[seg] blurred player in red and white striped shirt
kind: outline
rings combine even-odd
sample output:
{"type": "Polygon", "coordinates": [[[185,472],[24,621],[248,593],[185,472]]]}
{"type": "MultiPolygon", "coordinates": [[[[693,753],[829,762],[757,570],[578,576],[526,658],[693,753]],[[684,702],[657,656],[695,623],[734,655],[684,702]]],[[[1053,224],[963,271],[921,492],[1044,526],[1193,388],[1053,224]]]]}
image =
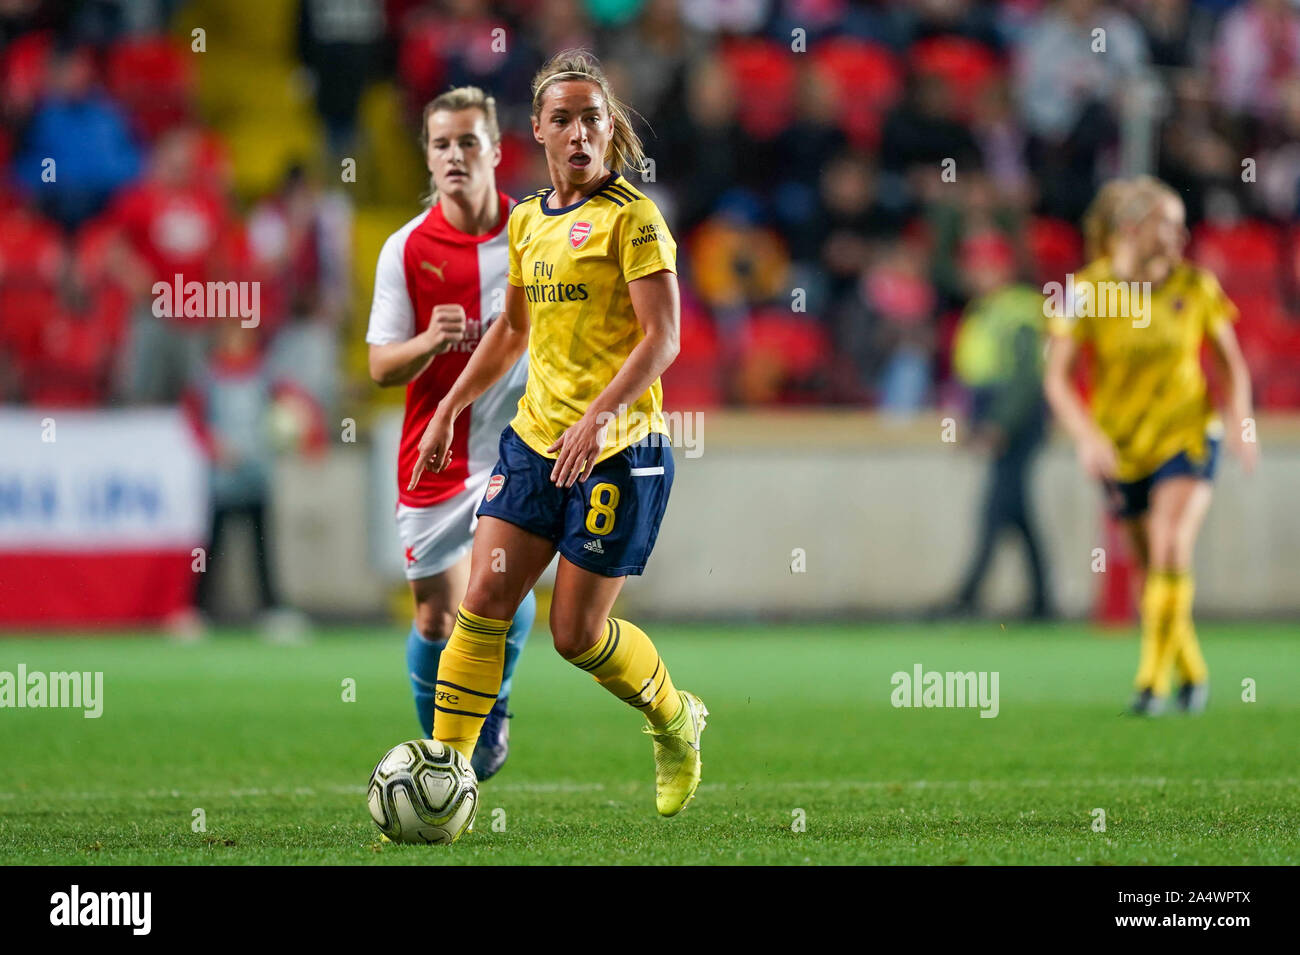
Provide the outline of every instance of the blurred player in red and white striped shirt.
{"type": "MultiPolygon", "coordinates": [[[[506,224],[513,201],[496,188],[495,169],[501,159],[494,100],[475,87],[461,87],[437,96],[425,107],[421,139],[432,180],[432,206],[389,236],[380,253],[367,337],[371,377],[382,386],[406,385],[407,395],[397,470],[399,493],[397,521],[415,604],[415,618],[407,643],[408,668],[424,736],[431,737],[434,705],[453,708],[461,688],[436,685],[439,655],[450,633],[468,582],[475,513],[496,460],[499,436],[514,415],[528,375],[525,357],[459,416],[450,465],[440,472],[427,471],[412,491],[403,478],[414,470],[420,438],[432,414],[467,363],[489,323],[503,309],[508,261],[506,224]]],[[[508,746],[507,705],[513,671],[535,615],[535,598],[529,592],[515,617],[508,636],[502,687],[473,755],[473,764],[480,781],[494,774],[505,760],[508,746]]]]}

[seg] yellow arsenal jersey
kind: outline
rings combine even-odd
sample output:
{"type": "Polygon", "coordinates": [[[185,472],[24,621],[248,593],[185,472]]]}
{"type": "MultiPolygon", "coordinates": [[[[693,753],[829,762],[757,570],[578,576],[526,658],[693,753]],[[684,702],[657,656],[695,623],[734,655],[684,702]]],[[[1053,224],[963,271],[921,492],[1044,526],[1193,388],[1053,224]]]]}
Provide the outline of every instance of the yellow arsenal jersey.
{"type": "Polygon", "coordinates": [[[1117,281],[1106,258],[1096,260],[1074,276],[1073,287],[1065,291],[1066,300],[1049,315],[1049,331],[1092,343],[1096,355],[1091,408],[1095,421],[1119,451],[1119,481],[1130,482],[1150,475],[1170,458],[1185,451],[1195,459],[1204,456],[1206,436],[1222,430],[1210,404],[1200,360],[1203,339],[1225,321],[1235,321],[1238,312],[1211,273],[1183,262],[1160,286],[1117,281]]]}
{"type": "MultiPolygon", "coordinates": [[[[627,283],[663,270],[675,272],[676,244],[655,204],[614,172],[596,191],[574,204],[556,209],[546,207],[550,187],[526,197],[513,208],[509,221],[509,282],[523,290],[531,319],[527,386],[511,426],[534,451],[552,457],[546,450],[583,415],[593,400],[604,390],[644,335],[630,301],[627,283]]],[[[599,462],[654,432],[668,434],[663,418],[661,385],[658,379],[627,411],[626,424],[610,426],[599,462]]]]}

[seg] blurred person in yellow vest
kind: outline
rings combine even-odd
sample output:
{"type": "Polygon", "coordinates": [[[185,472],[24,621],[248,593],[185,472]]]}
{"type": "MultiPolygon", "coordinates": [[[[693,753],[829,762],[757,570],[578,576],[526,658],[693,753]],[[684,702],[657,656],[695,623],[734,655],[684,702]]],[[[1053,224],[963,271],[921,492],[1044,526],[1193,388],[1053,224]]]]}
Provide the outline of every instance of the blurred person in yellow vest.
{"type": "Polygon", "coordinates": [[[1029,616],[1040,619],[1053,616],[1043,552],[1033,519],[1027,485],[1035,453],[1043,442],[1046,431],[1046,410],[1041,391],[1044,317],[1042,296],[1038,290],[1015,281],[1015,254],[1009,242],[998,233],[986,233],[966,239],[960,253],[960,270],[972,297],[963,315],[953,345],[953,368],[958,379],[970,389],[973,407],[968,442],[990,454],[990,465],[974,551],[956,599],[943,610],[956,616],[975,612],[980,589],[1002,530],[1014,529],[1024,541],[1031,594],[1029,616]]]}

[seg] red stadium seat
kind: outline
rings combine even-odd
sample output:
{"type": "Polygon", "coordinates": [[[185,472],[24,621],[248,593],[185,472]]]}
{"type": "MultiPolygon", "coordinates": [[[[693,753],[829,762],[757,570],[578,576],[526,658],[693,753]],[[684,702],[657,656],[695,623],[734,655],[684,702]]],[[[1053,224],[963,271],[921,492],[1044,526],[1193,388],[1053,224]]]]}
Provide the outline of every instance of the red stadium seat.
{"type": "Polygon", "coordinates": [[[1234,329],[1250,370],[1259,406],[1266,408],[1300,408],[1300,371],[1300,322],[1289,314],[1276,289],[1265,289],[1233,297],[1241,315],[1234,329]]]}
{"type": "Polygon", "coordinates": [[[795,316],[783,309],[767,308],[754,312],[744,323],[740,340],[739,364],[742,394],[754,401],[798,402],[804,398],[801,386],[813,376],[829,366],[833,358],[829,334],[816,319],[805,316],[795,316]]]}
{"type": "Polygon", "coordinates": [[[131,296],[113,270],[114,264],[110,255],[113,245],[121,236],[117,223],[105,216],[84,225],[75,237],[73,266],[79,283],[86,291],[87,307],[96,328],[101,329],[114,348],[121,342],[126,332],[131,296]]]}
{"type": "Polygon", "coordinates": [[[159,36],[125,40],[114,45],[109,51],[106,66],[106,80],[109,91],[127,109],[137,133],[150,142],[165,130],[182,121],[190,114],[193,86],[190,61],[168,37],[159,36]]]}
{"type": "Polygon", "coordinates": [[[898,100],[902,92],[902,72],[894,55],[884,47],[851,38],[836,38],[813,48],[814,65],[833,88],[839,101],[837,111],[846,134],[856,148],[870,148],[878,144],[883,114],[898,100]]]}
{"type": "Polygon", "coordinates": [[[1041,284],[1052,282],[1062,282],[1067,274],[1079,268],[1083,263],[1083,244],[1081,235],[1071,224],[1062,220],[1040,217],[1030,221],[1027,230],[1028,250],[1034,266],[1036,280],[1041,284]]]}
{"type": "Polygon", "coordinates": [[[738,99],[740,124],[750,135],[759,140],[770,140],[788,127],[793,119],[795,106],[796,74],[795,65],[788,48],[771,41],[756,39],[744,39],[729,43],[724,47],[723,58],[738,99]]]}
{"type": "Polygon", "coordinates": [[[1285,251],[1290,272],[1288,279],[1290,287],[1294,289],[1300,289],[1300,226],[1296,226],[1287,234],[1287,246],[1285,251]]]}
{"type": "Polygon", "coordinates": [[[90,407],[101,403],[106,396],[109,372],[116,343],[111,334],[112,329],[102,321],[103,316],[95,312],[72,314],[63,309],[57,309],[42,316],[36,350],[20,368],[23,394],[30,403],[46,406],[90,407]]]}
{"type": "Polygon", "coordinates": [[[58,280],[64,257],[64,250],[61,233],[55,225],[24,208],[19,207],[0,214],[0,280],[6,285],[51,285],[58,280]]]}
{"type": "Polygon", "coordinates": [[[24,34],[13,40],[0,59],[0,99],[6,112],[17,114],[26,113],[39,97],[44,86],[47,62],[53,45],[53,34],[49,31],[24,34]]]}
{"type": "Polygon", "coordinates": [[[1288,409],[1300,407],[1300,351],[1300,322],[1280,310],[1266,317],[1252,332],[1243,327],[1238,329],[1239,337],[1246,336],[1242,346],[1250,366],[1257,400],[1262,409],[1288,409]]]}
{"type": "Polygon", "coordinates": [[[38,353],[40,348],[40,329],[44,317],[55,313],[60,306],[57,290],[51,285],[20,285],[9,282],[0,282],[0,343],[4,350],[24,360],[38,353]]]}
{"type": "Polygon", "coordinates": [[[40,350],[39,334],[44,319],[59,309],[58,286],[65,256],[61,234],[55,226],[21,206],[0,213],[0,342],[21,364],[40,350]]]}
{"type": "Polygon", "coordinates": [[[1293,365],[1290,369],[1269,375],[1264,381],[1257,383],[1258,400],[1260,407],[1270,410],[1300,410],[1300,375],[1296,374],[1293,365]]]}
{"type": "Polygon", "coordinates": [[[716,329],[711,316],[686,293],[683,297],[682,306],[679,355],[663,376],[664,400],[668,410],[691,411],[719,406],[722,402],[723,394],[721,374],[722,358],[716,329]]]}
{"type": "Polygon", "coordinates": [[[981,43],[960,36],[944,35],[923,40],[912,46],[908,53],[909,62],[918,74],[936,76],[946,82],[960,116],[969,117],[976,101],[990,83],[1001,74],[1001,66],[994,52],[981,43]]]}
{"type": "Polygon", "coordinates": [[[1246,221],[1234,226],[1224,227],[1205,224],[1194,230],[1190,254],[1192,259],[1215,274],[1229,294],[1257,291],[1264,287],[1276,288],[1281,275],[1282,237],[1277,228],[1262,222],[1246,221]]]}
{"type": "Polygon", "coordinates": [[[403,89],[407,91],[413,102],[421,104],[434,95],[446,85],[447,65],[441,54],[436,25],[422,17],[414,26],[406,31],[400,42],[397,60],[397,75],[403,89]]]}
{"type": "Polygon", "coordinates": [[[113,243],[121,237],[121,230],[117,222],[106,215],[83,224],[74,237],[74,267],[81,282],[86,285],[97,283],[106,278],[112,278],[108,273],[110,268],[109,255],[113,243]]]}

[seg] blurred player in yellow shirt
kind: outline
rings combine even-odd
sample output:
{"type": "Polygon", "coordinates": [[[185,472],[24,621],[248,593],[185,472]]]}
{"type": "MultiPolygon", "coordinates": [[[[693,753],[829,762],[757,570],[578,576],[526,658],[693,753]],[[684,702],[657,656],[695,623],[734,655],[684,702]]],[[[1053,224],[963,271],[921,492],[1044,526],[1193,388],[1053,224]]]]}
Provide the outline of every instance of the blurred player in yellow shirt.
{"type": "Polygon", "coordinates": [[[1091,260],[1051,311],[1044,390],[1055,415],[1073,439],[1084,471],[1105,483],[1113,513],[1123,522],[1147,571],[1141,604],[1142,639],[1133,710],[1146,716],[1160,713],[1168,699],[1174,665],[1180,674],[1179,706],[1190,713],[1202,710],[1208,698],[1208,670],[1196,639],[1192,621],[1193,584],[1191,570],[1195,540],[1208,508],[1220,440],[1226,440],[1249,474],[1259,454],[1253,431],[1249,374],[1232,327],[1238,313],[1212,274],[1183,261],[1187,235],[1183,202],[1169,187],[1151,177],[1109,183],[1097,196],[1085,222],[1091,260]],[[1199,359],[1205,342],[1226,379],[1225,426],[1211,406],[1199,359]],[[1095,370],[1089,409],[1071,384],[1070,375],[1079,347],[1086,342],[1093,346],[1095,370]]]}

